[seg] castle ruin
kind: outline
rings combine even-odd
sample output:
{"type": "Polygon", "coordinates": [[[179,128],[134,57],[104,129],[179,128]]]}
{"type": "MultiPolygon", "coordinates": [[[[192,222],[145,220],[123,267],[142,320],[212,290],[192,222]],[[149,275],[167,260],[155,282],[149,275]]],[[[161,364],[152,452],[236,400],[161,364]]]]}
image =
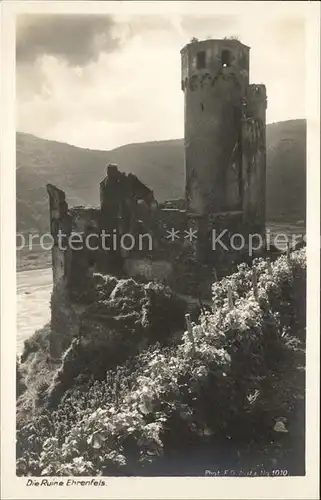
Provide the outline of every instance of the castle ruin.
{"type": "Polygon", "coordinates": [[[156,280],[166,283],[174,290],[181,293],[202,296],[209,295],[214,270],[216,276],[221,277],[232,271],[234,266],[245,259],[246,247],[237,252],[220,248],[213,250],[213,232],[225,231],[225,240],[232,234],[237,233],[246,237],[251,233],[265,234],[266,122],[266,86],[249,83],[249,47],[234,39],[192,41],[181,50],[182,69],[181,82],[185,103],[185,199],[158,204],[150,188],[141,183],[135,175],[122,173],[116,165],[110,164],[100,185],[100,207],[68,207],[63,191],[52,185],[47,186],[50,203],[51,232],[55,242],[52,252],[52,259],[54,290],[64,291],[73,302],[79,300],[93,273],[111,274],[120,277],[132,277],[137,280],[156,280]],[[108,234],[111,245],[107,248],[101,244],[101,234],[108,234]],[[89,240],[99,242],[93,250],[84,243],[89,240]],[[72,246],[68,243],[74,233],[77,237],[72,246]],[[170,230],[175,230],[174,236],[170,238],[170,230]]]}

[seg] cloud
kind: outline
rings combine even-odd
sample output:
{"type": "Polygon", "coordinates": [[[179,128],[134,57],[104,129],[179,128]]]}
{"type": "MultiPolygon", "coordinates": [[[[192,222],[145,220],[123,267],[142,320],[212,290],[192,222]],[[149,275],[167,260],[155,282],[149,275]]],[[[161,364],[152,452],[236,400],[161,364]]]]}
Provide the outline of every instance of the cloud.
{"type": "MultiPolygon", "coordinates": [[[[41,91],[31,93],[31,88],[26,86],[21,72],[17,80],[18,100],[18,130],[25,131],[41,137],[45,137],[82,146],[100,149],[111,149],[125,143],[164,138],[181,137],[183,133],[183,95],[180,85],[180,52],[165,44],[161,44],[162,36],[153,44],[140,37],[132,39],[120,53],[102,54],[98,61],[90,63],[82,68],[70,67],[63,61],[51,56],[44,56],[33,69],[38,73],[33,75],[32,81],[42,82],[41,91]]],[[[30,81],[30,67],[23,76],[30,81]]]]}
{"type": "Polygon", "coordinates": [[[54,15],[21,15],[17,19],[16,57],[17,63],[33,63],[40,57],[44,55],[51,55],[63,59],[71,66],[82,66],[90,62],[97,60],[101,52],[109,53],[119,49],[127,34],[116,25],[111,15],[54,15]]]}
{"type": "Polygon", "coordinates": [[[221,38],[225,36],[231,36],[236,34],[235,30],[238,24],[238,20],[236,16],[227,15],[209,16],[201,15],[197,16],[186,15],[181,17],[181,27],[184,33],[188,35],[189,38],[195,37],[201,39],[208,37],[215,39],[216,38],[221,38]]]}
{"type": "MultiPolygon", "coordinates": [[[[50,46],[47,32],[46,49],[29,51],[30,55],[17,65],[16,79],[17,87],[17,125],[19,130],[42,137],[96,149],[111,149],[126,143],[182,137],[184,133],[184,97],[180,87],[181,71],[180,49],[194,36],[201,39],[209,35],[214,38],[235,35],[240,37],[241,41],[251,47],[251,83],[266,83],[268,97],[267,122],[305,117],[304,82],[305,73],[304,20],[279,16],[275,20],[267,16],[258,23],[250,16],[235,18],[231,16],[182,16],[176,14],[167,16],[114,16],[109,21],[107,33],[111,40],[116,38],[116,44],[100,45],[96,51],[76,47],[76,51],[65,41],[61,45],[59,54],[55,42],[50,46]]],[[[23,17],[24,24],[19,30],[19,39],[25,33],[30,33],[34,19],[23,17]]],[[[102,28],[92,30],[91,38],[89,26],[85,31],[87,42],[79,41],[90,48],[93,40],[102,28]]],[[[70,31],[75,30],[69,16],[67,23],[70,31]]],[[[86,22],[92,23],[93,17],[86,16],[86,22]]],[[[57,30],[55,37],[60,38],[57,30]]]]}

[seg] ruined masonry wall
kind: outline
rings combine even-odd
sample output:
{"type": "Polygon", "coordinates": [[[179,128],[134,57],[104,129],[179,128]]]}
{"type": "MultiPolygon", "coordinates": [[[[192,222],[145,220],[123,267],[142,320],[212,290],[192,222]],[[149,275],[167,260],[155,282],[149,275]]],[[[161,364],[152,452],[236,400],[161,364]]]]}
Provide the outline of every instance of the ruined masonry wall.
{"type": "Polygon", "coordinates": [[[261,121],[256,119],[247,119],[243,124],[243,139],[242,148],[243,154],[242,158],[243,196],[243,220],[244,226],[254,231],[263,232],[265,225],[265,156],[265,134],[264,127],[261,121]]]}
{"type": "Polygon", "coordinates": [[[243,195],[243,220],[244,226],[258,232],[263,233],[265,229],[266,209],[266,110],[267,104],[266,89],[264,85],[253,84],[248,87],[246,115],[242,125],[242,173],[243,195]]]}

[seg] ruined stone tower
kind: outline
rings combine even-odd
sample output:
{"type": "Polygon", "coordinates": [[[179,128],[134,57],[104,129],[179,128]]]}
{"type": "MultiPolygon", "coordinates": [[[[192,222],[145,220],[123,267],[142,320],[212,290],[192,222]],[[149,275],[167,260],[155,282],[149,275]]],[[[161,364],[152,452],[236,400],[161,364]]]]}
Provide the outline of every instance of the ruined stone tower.
{"type": "Polygon", "coordinates": [[[187,212],[192,216],[214,219],[220,214],[230,214],[229,226],[247,231],[264,232],[265,220],[265,124],[266,94],[264,85],[249,85],[249,47],[234,39],[218,40],[192,41],[181,50],[182,72],[181,82],[185,100],[185,159],[187,212]],[[236,225],[230,219],[235,219],[236,225]]]}
{"type": "Polygon", "coordinates": [[[52,324],[61,322],[61,296],[78,305],[88,300],[87,293],[94,273],[111,274],[118,277],[129,277],[145,281],[155,280],[168,284],[173,290],[199,296],[210,296],[213,267],[217,278],[235,271],[236,264],[243,262],[251,255],[244,246],[236,250],[229,245],[232,235],[242,235],[246,241],[251,233],[265,235],[265,192],[266,158],[265,131],[266,93],[264,85],[249,84],[249,47],[234,39],[189,42],[182,50],[182,88],[185,100],[185,160],[186,182],[185,200],[173,200],[161,204],[157,203],[152,190],[141,182],[135,175],[122,173],[115,164],[109,164],[104,178],[100,184],[100,207],[68,207],[63,190],[48,184],[50,207],[51,231],[55,243],[52,252],[54,291],[52,305],[52,324]],[[220,241],[227,245],[226,249],[213,247],[213,230],[219,235],[223,230],[226,234],[220,241]],[[64,232],[64,249],[59,244],[59,231],[64,232]],[[77,245],[69,241],[74,233],[77,238],[77,245]],[[93,248],[88,246],[89,239],[98,244],[93,248]],[[103,243],[105,235],[109,237],[107,248],[103,243]],[[144,245],[139,245],[141,235],[146,239],[144,245]]]}

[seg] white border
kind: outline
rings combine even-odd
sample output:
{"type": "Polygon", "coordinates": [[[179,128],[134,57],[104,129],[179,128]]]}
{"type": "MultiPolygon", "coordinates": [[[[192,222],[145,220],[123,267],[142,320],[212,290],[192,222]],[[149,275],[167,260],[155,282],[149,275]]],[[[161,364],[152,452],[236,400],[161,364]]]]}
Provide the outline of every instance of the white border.
{"type": "Polygon", "coordinates": [[[1,2],[1,47],[2,51],[1,92],[1,207],[1,413],[1,474],[2,499],[75,498],[156,498],[262,498],[307,499],[318,498],[319,443],[319,373],[320,307],[319,279],[320,273],[320,6],[319,2],[171,2],[101,2],[53,1],[17,2],[9,0],[1,2]],[[160,14],[166,12],[224,14],[245,15],[246,9],[257,24],[261,18],[274,12],[291,15],[300,14],[306,18],[306,99],[307,121],[307,185],[308,295],[307,308],[308,314],[307,379],[307,477],[281,478],[160,478],[105,478],[107,487],[26,487],[26,479],[15,477],[15,361],[16,343],[15,334],[16,326],[15,219],[15,14],[20,13],[106,13],[111,12],[119,14],[138,13],[160,14]]]}

